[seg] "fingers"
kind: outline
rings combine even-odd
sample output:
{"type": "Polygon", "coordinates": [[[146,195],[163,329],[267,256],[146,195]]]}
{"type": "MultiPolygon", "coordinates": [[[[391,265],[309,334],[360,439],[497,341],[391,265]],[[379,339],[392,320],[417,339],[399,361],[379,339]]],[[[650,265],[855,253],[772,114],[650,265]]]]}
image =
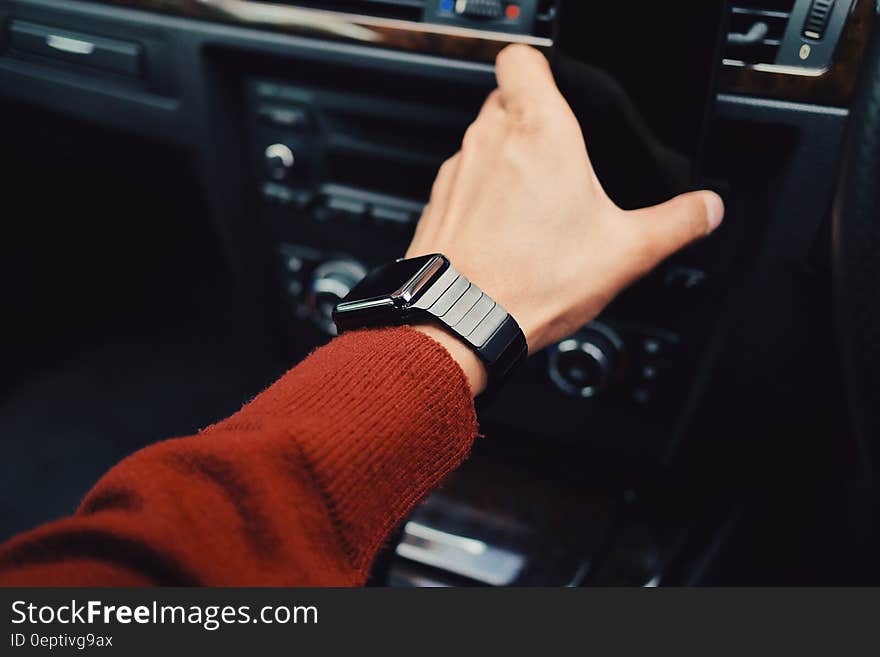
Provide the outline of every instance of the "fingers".
{"type": "Polygon", "coordinates": [[[538,50],[519,44],[509,46],[500,52],[496,60],[496,75],[502,103],[507,110],[517,115],[528,114],[533,108],[546,102],[558,100],[561,96],[554,79],[547,59],[538,50]]]}
{"type": "Polygon", "coordinates": [[[709,190],[684,194],[660,205],[635,211],[631,213],[641,225],[643,236],[654,261],[659,262],[682,248],[714,231],[721,224],[725,210],[723,202],[719,195],[709,190]]]}

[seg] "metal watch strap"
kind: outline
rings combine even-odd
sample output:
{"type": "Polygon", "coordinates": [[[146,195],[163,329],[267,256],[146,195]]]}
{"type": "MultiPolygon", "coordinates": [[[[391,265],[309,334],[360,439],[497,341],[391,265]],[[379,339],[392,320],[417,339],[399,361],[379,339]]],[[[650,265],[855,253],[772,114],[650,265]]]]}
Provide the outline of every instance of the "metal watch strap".
{"type": "Polygon", "coordinates": [[[520,327],[511,315],[478,287],[463,276],[450,264],[446,270],[428,290],[412,305],[411,309],[426,312],[455,334],[470,344],[485,363],[491,379],[498,381],[503,380],[510,371],[527,356],[528,346],[520,327]]]}

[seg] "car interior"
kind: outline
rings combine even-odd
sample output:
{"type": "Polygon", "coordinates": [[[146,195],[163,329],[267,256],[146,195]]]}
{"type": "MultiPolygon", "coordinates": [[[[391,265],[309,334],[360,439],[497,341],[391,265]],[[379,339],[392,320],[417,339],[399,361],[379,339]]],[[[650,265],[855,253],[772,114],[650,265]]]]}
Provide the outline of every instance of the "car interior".
{"type": "Polygon", "coordinates": [[[372,586],[619,586],[864,584],[877,582],[878,493],[871,474],[880,463],[880,194],[880,44],[874,0],[716,0],[640,3],[565,0],[1,0],[0,5],[0,152],[4,232],[0,247],[4,335],[0,373],[0,540],[73,511],[90,486],[119,459],[162,438],[190,434],[232,413],[335,333],[332,310],[372,268],[404,255],[440,164],[452,155],[494,84],[494,58],[507,44],[526,44],[544,52],[583,131],[597,174],[615,203],[628,210],[657,203],[690,189],[711,188],[724,196],[728,212],[720,231],[673,257],[621,296],[595,321],[529,361],[494,398],[478,405],[481,434],[468,461],[395,532],[373,567],[372,586]]]}

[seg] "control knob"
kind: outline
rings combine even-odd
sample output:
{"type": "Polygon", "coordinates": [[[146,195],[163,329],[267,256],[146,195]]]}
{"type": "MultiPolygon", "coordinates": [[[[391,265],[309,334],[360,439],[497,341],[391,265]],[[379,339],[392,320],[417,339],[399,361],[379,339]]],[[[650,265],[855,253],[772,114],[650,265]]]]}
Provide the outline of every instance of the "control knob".
{"type": "Polygon", "coordinates": [[[366,269],[356,261],[339,259],[325,262],[315,269],[311,281],[308,297],[309,313],[313,322],[324,331],[331,335],[336,335],[337,331],[332,316],[334,309],[367,274],[366,269]]]}
{"type": "Polygon", "coordinates": [[[549,351],[549,374],[551,379],[559,389],[572,396],[583,398],[593,397],[604,391],[613,383],[622,359],[624,343],[612,328],[598,322],[593,322],[573,336],[563,341],[549,351]]]}
{"type": "Polygon", "coordinates": [[[266,175],[272,180],[279,181],[286,179],[295,163],[295,158],[293,152],[287,145],[279,143],[275,143],[268,146],[264,151],[266,175]]]}

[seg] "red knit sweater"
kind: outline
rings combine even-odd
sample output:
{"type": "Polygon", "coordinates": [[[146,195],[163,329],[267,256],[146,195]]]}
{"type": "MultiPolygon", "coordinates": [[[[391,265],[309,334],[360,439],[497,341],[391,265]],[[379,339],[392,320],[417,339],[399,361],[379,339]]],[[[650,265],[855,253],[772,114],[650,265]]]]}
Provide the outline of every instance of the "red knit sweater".
{"type": "Polygon", "coordinates": [[[467,456],[478,427],[466,376],[442,346],[417,331],[403,328],[350,333],[317,351],[233,416],[192,436],[164,441],[133,454],[109,471],[88,494],[75,514],[14,538],[0,548],[0,585],[358,585],[364,583],[375,555],[392,530],[420,500],[467,456]]]}

